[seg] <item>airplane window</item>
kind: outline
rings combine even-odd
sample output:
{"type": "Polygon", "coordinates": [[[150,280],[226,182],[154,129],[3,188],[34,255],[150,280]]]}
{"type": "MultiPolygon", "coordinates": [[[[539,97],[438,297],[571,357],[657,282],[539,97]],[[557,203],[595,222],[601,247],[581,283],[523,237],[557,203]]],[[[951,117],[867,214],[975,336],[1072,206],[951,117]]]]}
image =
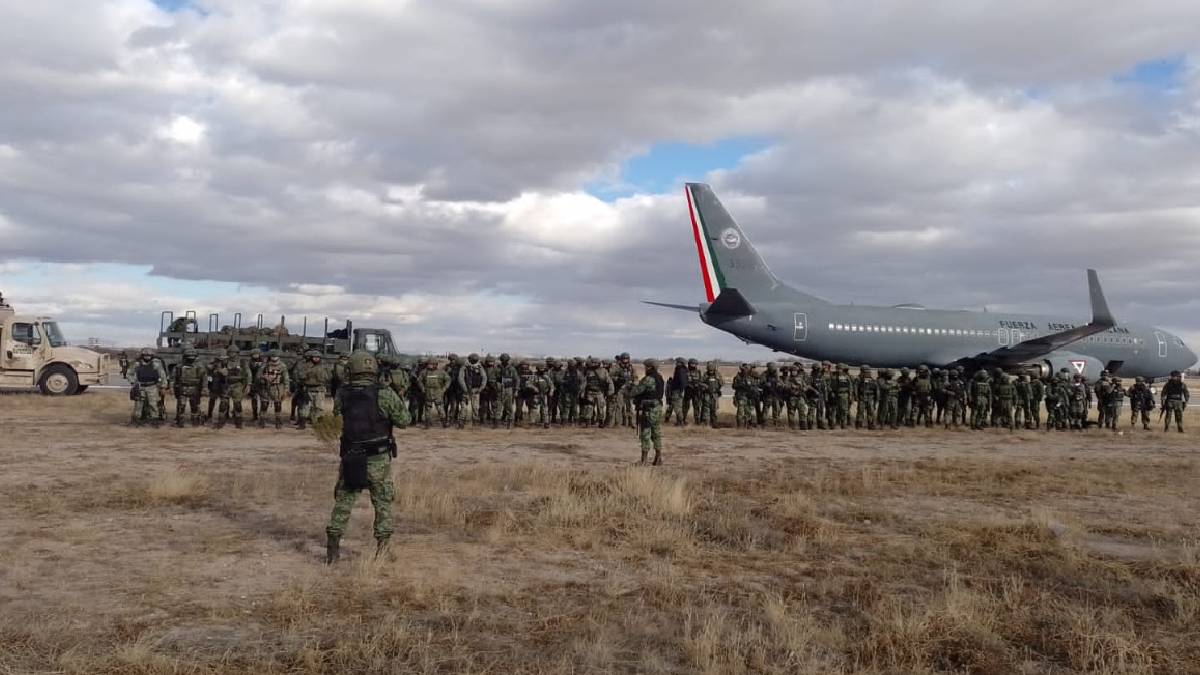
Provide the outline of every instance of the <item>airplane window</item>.
{"type": "Polygon", "coordinates": [[[831,323],[829,324],[828,325],[828,330],[834,330],[835,326],[835,325],[831,323]]]}

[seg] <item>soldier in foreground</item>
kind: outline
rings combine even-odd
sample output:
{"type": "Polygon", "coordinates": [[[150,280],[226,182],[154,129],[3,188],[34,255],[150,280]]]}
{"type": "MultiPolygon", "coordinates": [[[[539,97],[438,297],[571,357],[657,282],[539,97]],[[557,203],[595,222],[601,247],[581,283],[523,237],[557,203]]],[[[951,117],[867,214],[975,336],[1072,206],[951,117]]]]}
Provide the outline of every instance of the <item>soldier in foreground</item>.
{"type": "Polygon", "coordinates": [[[1171,372],[1170,378],[1164,385],[1160,394],[1160,405],[1165,414],[1164,432],[1169,430],[1173,416],[1179,433],[1183,433],[1183,415],[1191,396],[1186,385],[1183,381],[1181,372],[1177,370],[1171,372]]]}
{"type": "Polygon", "coordinates": [[[378,363],[370,353],[362,350],[352,353],[348,366],[350,382],[340,389],[334,403],[334,415],[343,417],[343,426],[339,451],[341,459],[330,521],[326,529],[327,539],[326,564],[334,564],[340,558],[340,540],[350,519],[352,507],[362,489],[368,489],[374,512],[374,530],[377,557],[385,553],[393,530],[391,508],[394,497],[394,487],[391,474],[391,459],[396,456],[397,448],[393,433],[393,427],[406,428],[409,420],[405,404],[390,388],[378,384],[378,363]]]}
{"type": "Polygon", "coordinates": [[[1144,430],[1150,430],[1150,413],[1155,407],[1154,397],[1149,387],[1141,376],[1135,378],[1135,382],[1128,392],[1128,397],[1130,402],[1131,414],[1130,427],[1134,426],[1140,418],[1144,430]]]}
{"type": "Polygon", "coordinates": [[[191,421],[193,427],[202,425],[201,398],[206,377],[205,367],[197,362],[198,352],[193,348],[186,348],[183,354],[183,363],[175,369],[172,389],[176,398],[176,412],[174,425],[181,429],[184,425],[184,414],[190,405],[191,421]]]}
{"type": "Polygon", "coordinates": [[[157,427],[161,425],[161,414],[159,410],[160,390],[168,388],[168,380],[165,370],[155,358],[152,350],[145,348],[140,351],[139,359],[129,366],[126,377],[134,383],[129,396],[134,403],[131,421],[132,426],[142,426],[145,420],[149,420],[152,426],[157,427]]]}
{"type": "Polygon", "coordinates": [[[645,465],[649,451],[653,446],[654,452],[653,465],[658,466],[662,464],[662,444],[661,440],[662,406],[665,387],[665,383],[657,368],[657,361],[647,358],[643,363],[645,373],[641,380],[631,389],[631,396],[637,409],[638,427],[641,454],[639,464],[645,465]]]}

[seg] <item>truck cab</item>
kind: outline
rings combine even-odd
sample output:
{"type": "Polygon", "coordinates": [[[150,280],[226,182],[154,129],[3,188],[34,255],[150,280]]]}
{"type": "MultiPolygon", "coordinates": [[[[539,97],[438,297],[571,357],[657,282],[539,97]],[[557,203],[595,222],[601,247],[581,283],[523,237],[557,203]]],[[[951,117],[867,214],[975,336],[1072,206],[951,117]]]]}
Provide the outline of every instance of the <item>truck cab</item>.
{"type": "Polygon", "coordinates": [[[61,396],[82,393],[91,385],[108,383],[109,357],[91,350],[69,346],[57,322],[49,317],[20,316],[11,306],[0,302],[0,386],[26,388],[35,386],[45,395],[61,396]]]}

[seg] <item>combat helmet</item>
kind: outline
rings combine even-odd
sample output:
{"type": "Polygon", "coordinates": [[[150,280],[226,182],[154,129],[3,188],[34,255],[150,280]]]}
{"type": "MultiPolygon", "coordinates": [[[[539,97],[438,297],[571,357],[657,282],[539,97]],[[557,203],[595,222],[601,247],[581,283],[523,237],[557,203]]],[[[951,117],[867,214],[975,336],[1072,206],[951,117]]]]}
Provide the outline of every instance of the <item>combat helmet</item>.
{"type": "Polygon", "coordinates": [[[186,360],[195,360],[198,356],[198,351],[194,348],[186,348],[183,352],[183,358],[186,360]]]}
{"type": "Polygon", "coordinates": [[[879,375],[884,379],[891,379],[892,375],[892,371],[888,367],[881,370],[879,375]]]}
{"type": "Polygon", "coordinates": [[[630,354],[627,352],[622,352],[618,358],[621,362],[629,362],[631,358],[630,354]]]}
{"type": "Polygon", "coordinates": [[[502,353],[499,358],[500,362],[506,364],[510,362],[511,358],[508,353],[502,353]]]}
{"type": "Polygon", "coordinates": [[[142,348],[139,354],[139,358],[145,359],[146,358],[153,358],[154,354],[153,350],[149,348],[142,348]]]}
{"type": "Polygon", "coordinates": [[[315,349],[310,349],[304,353],[305,358],[321,358],[321,352],[315,349]]]}
{"type": "Polygon", "coordinates": [[[1135,384],[1143,384],[1145,379],[1141,376],[1136,376],[1135,379],[1135,384]]]}
{"type": "Polygon", "coordinates": [[[657,361],[652,358],[646,358],[641,364],[648,370],[657,370],[657,361]]]}
{"type": "Polygon", "coordinates": [[[468,360],[471,364],[475,364],[479,362],[479,356],[477,353],[473,353],[468,356],[468,360]]]}
{"type": "Polygon", "coordinates": [[[685,366],[686,362],[684,358],[680,357],[675,357],[674,362],[677,367],[680,366],[685,366]]]}
{"type": "Polygon", "coordinates": [[[355,350],[349,357],[349,369],[351,377],[363,375],[377,375],[379,368],[379,364],[375,357],[369,352],[365,350],[355,350]]]}
{"type": "Polygon", "coordinates": [[[766,366],[767,372],[772,373],[776,372],[777,366],[775,362],[769,362],[766,366]]]}

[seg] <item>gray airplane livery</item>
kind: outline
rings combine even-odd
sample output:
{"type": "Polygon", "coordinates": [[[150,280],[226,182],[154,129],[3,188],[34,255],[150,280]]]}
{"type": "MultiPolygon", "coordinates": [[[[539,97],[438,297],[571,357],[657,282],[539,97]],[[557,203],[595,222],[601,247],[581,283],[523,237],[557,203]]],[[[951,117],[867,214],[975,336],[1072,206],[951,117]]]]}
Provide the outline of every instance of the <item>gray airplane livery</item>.
{"type": "Polygon", "coordinates": [[[1092,316],[1090,322],[1050,316],[930,309],[910,304],[889,307],[833,304],[785,284],[776,277],[707,184],[688,183],[685,188],[691,226],[698,253],[706,302],[695,306],[653,302],[648,304],[696,312],[704,323],[749,342],[808,359],[872,365],[878,367],[930,366],[1039,371],[1044,374],[1065,369],[1093,381],[1103,369],[1124,377],[1162,378],[1195,364],[1197,357],[1176,334],[1148,325],[1118,323],[1110,311],[1095,270],[1087,270],[1092,316]]]}

